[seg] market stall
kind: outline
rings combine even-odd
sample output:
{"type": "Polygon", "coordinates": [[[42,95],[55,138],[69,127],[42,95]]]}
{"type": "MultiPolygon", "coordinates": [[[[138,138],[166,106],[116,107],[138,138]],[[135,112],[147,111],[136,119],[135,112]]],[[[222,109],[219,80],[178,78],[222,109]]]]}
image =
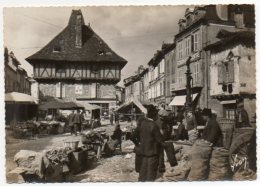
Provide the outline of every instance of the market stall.
{"type": "Polygon", "coordinates": [[[6,114],[6,124],[12,124],[16,125],[18,121],[19,122],[24,121],[31,119],[37,115],[37,103],[38,105],[36,98],[33,97],[29,95],[17,92],[10,92],[12,93],[7,93],[5,94],[6,114]]]}
{"type": "Polygon", "coordinates": [[[114,111],[121,117],[119,118],[125,118],[132,123],[138,119],[139,117],[143,116],[147,113],[147,109],[142,105],[142,103],[135,98],[132,98],[127,102],[123,104],[118,108],[114,111]]]}

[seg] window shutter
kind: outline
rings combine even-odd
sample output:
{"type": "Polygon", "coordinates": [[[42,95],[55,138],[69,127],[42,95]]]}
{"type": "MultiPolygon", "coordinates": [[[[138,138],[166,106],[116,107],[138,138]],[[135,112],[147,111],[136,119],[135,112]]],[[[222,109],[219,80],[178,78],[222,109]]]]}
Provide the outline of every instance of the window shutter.
{"type": "Polygon", "coordinates": [[[92,83],[91,86],[91,98],[96,98],[96,83],[92,83]]]}
{"type": "Polygon", "coordinates": [[[65,98],[66,94],[65,93],[65,84],[60,85],[62,86],[62,98],[65,98]]]}
{"type": "Polygon", "coordinates": [[[61,83],[60,82],[56,84],[56,97],[60,98],[61,96],[61,83]]]}
{"type": "Polygon", "coordinates": [[[232,60],[233,61],[229,61],[228,64],[228,71],[229,77],[228,81],[229,83],[233,83],[234,81],[234,61],[232,60]]]}
{"type": "Polygon", "coordinates": [[[223,84],[224,80],[224,76],[225,72],[224,74],[225,70],[223,73],[224,67],[223,69],[224,65],[222,63],[220,64],[218,64],[218,84],[223,84]]]}
{"type": "Polygon", "coordinates": [[[191,35],[191,52],[194,52],[194,35],[191,35]]]}

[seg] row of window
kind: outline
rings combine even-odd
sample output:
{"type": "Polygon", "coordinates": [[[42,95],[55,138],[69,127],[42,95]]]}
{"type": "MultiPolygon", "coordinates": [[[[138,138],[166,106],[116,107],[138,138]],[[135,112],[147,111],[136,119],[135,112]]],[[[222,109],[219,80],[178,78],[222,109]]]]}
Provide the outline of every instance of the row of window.
{"type": "Polygon", "coordinates": [[[150,82],[158,78],[158,76],[159,78],[161,73],[162,75],[165,71],[165,63],[164,58],[155,68],[148,72],[148,74],[149,82],[150,82]]]}
{"type": "Polygon", "coordinates": [[[8,92],[14,92],[12,91],[19,92],[29,94],[30,94],[30,82],[28,81],[21,82],[10,80],[12,79],[6,78],[5,81],[5,91],[8,92]]]}
{"type": "Polygon", "coordinates": [[[194,33],[185,38],[177,43],[177,50],[178,58],[179,60],[190,55],[192,55],[190,54],[199,50],[199,35],[198,31],[194,33]]]}
{"type": "Polygon", "coordinates": [[[165,83],[164,81],[159,83],[158,83],[155,85],[151,87],[150,88],[148,91],[148,99],[155,98],[162,96],[166,95],[165,94],[165,83]]]}

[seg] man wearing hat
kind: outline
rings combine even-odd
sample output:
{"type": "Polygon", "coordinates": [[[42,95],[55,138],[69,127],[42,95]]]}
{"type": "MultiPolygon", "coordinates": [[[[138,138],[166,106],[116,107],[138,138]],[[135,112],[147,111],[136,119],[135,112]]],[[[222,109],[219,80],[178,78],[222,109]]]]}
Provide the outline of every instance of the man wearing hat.
{"type": "Polygon", "coordinates": [[[248,113],[247,112],[244,108],[244,106],[243,101],[240,101],[237,105],[236,123],[236,124],[238,128],[247,127],[251,127],[249,121],[248,113]]]}
{"type": "Polygon", "coordinates": [[[211,109],[204,108],[202,112],[203,119],[206,123],[206,125],[203,132],[202,136],[202,140],[203,139],[212,143],[214,147],[215,146],[222,146],[222,135],[221,130],[218,123],[215,119],[212,118],[212,114],[211,109]]]}
{"type": "MultiPolygon", "coordinates": [[[[155,122],[158,127],[163,138],[163,141],[166,141],[170,139],[172,131],[172,127],[169,122],[168,118],[170,114],[169,112],[163,109],[161,109],[158,113],[158,118],[155,122]]],[[[159,172],[163,173],[164,172],[165,172],[164,155],[164,149],[161,145],[160,149],[159,162],[159,172]]]]}
{"type": "Polygon", "coordinates": [[[154,120],[157,116],[158,111],[154,105],[145,105],[146,109],[147,109],[147,113],[146,117],[143,117],[138,120],[136,129],[133,133],[131,137],[132,141],[136,144],[135,145],[140,147],[139,152],[142,158],[140,163],[141,165],[139,170],[139,176],[138,180],[141,181],[153,181],[156,179],[159,161],[159,159],[160,147],[164,145],[161,133],[159,128],[154,121],[154,120]]]}

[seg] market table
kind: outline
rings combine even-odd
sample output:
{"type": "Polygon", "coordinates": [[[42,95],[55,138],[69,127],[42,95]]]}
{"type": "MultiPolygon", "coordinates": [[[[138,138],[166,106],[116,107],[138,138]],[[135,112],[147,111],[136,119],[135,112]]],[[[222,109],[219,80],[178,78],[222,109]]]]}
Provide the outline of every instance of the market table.
{"type": "Polygon", "coordinates": [[[61,123],[62,122],[54,121],[40,121],[40,125],[39,128],[41,133],[45,133],[46,131],[46,134],[57,134],[58,132],[58,128],[61,123]]]}

